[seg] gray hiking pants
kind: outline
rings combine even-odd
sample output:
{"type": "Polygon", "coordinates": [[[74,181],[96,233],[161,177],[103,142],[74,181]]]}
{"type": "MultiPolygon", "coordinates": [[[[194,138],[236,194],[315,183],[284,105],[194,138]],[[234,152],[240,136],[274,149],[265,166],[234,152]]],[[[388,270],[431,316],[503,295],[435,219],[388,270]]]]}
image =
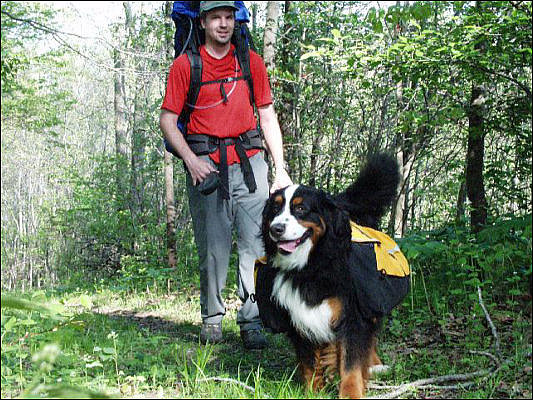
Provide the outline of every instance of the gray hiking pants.
{"type": "MultiPolygon", "coordinates": [[[[226,311],[221,292],[225,287],[232,245],[232,230],[235,225],[237,232],[237,247],[239,259],[238,272],[238,295],[243,303],[237,314],[237,322],[242,330],[256,329],[261,327],[257,304],[250,299],[250,294],[255,294],[254,275],[255,260],[264,254],[260,233],[262,211],[269,195],[268,180],[268,167],[264,159],[263,151],[249,158],[257,186],[255,193],[250,193],[244,181],[240,163],[228,166],[229,190],[229,200],[221,200],[218,195],[218,190],[206,196],[199,193],[192,183],[191,177],[187,173],[187,186],[189,197],[189,206],[192,217],[195,239],[199,258],[201,315],[204,323],[220,323],[226,311]]],[[[206,155],[201,157],[215,165],[206,155]]]]}

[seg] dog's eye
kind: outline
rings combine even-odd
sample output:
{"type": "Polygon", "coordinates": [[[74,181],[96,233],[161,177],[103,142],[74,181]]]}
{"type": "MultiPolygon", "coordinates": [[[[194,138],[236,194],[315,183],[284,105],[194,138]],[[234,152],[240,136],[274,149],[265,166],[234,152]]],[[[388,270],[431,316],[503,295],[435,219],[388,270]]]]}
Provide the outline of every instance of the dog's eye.
{"type": "Polygon", "coordinates": [[[305,205],[299,204],[295,206],[294,207],[294,212],[297,214],[301,214],[305,213],[306,209],[305,205]]]}
{"type": "Polygon", "coordinates": [[[279,213],[281,209],[281,205],[278,203],[274,203],[272,206],[272,212],[275,214],[279,213]]]}

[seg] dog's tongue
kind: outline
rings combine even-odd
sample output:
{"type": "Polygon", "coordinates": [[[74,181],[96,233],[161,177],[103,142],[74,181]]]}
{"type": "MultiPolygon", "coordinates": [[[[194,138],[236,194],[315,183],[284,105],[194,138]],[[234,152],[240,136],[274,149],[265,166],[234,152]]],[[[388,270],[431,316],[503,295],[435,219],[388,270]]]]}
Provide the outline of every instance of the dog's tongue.
{"type": "Polygon", "coordinates": [[[290,253],[294,252],[299,242],[298,240],[294,240],[292,241],[287,241],[279,242],[278,244],[279,248],[280,248],[285,251],[290,253]]]}

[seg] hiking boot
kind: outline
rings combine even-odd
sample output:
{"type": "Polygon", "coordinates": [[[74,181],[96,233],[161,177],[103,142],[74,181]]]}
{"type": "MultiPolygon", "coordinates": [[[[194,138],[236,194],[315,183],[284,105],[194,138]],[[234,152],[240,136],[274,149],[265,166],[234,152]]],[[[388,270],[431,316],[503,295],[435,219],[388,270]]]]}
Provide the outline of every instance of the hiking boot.
{"type": "Polygon", "coordinates": [[[263,334],[262,330],[258,329],[252,329],[250,330],[241,330],[240,332],[241,338],[243,342],[244,347],[249,350],[256,350],[265,348],[267,346],[267,342],[265,337],[263,334]]]}
{"type": "Polygon", "coordinates": [[[222,341],[222,332],[221,323],[216,323],[212,324],[208,323],[203,323],[200,334],[200,340],[202,344],[206,344],[208,342],[212,344],[218,343],[222,341]]]}

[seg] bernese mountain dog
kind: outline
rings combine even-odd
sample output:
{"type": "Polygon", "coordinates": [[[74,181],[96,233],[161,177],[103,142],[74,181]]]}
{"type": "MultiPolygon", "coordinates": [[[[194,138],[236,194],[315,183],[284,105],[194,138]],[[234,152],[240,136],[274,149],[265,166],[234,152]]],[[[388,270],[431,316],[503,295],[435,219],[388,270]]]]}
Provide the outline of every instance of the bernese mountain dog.
{"type": "Polygon", "coordinates": [[[256,298],[263,324],[273,332],[285,332],[294,346],[303,378],[308,388],[315,391],[320,390],[336,371],[340,376],[339,397],[344,398],[362,398],[371,368],[382,364],[376,352],[376,337],[382,318],[401,302],[408,290],[409,278],[389,276],[376,267],[375,243],[353,243],[351,227],[354,223],[377,230],[380,219],[395,198],[399,181],[397,162],[389,155],[379,154],[371,157],[355,182],[342,193],[332,196],[321,190],[303,185],[293,185],[274,192],[267,202],[263,212],[262,233],[266,256],[256,267],[256,298]]]}

